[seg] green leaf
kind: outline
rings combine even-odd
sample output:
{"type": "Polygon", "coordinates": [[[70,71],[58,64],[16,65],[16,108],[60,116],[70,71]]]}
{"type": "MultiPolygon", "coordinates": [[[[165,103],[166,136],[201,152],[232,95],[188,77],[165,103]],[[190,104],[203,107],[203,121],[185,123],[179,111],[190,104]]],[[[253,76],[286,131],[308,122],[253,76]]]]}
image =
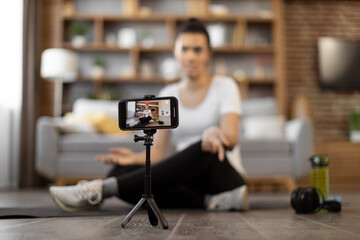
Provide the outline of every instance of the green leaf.
{"type": "Polygon", "coordinates": [[[88,29],[88,25],[85,22],[81,21],[72,21],[70,24],[69,28],[69,32],[71,37],[78,36],[82,36],[86,35],[88,29]]]}
{"type": "Polygon", "coordinates": [[[360,131],[360,112],[354,111],[353,110],[350,114],[349,123],[350,131],[360,131]]]}

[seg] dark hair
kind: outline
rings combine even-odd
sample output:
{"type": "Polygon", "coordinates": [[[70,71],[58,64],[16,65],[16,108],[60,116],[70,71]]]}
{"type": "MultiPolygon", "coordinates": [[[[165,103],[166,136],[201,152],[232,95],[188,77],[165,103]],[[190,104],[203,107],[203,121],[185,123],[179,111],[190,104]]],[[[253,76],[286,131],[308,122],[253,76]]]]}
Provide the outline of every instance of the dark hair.
{"type": "Polygon", "coordinates": [[[190,18],[180,26],[177,36],[178,36],[183,33],[196,33],[205,35],[207,42],[209,51],[210,50],[211,50],[210,38],[205,26],[203,26],[205,25],[196,18],[190,18]]]}

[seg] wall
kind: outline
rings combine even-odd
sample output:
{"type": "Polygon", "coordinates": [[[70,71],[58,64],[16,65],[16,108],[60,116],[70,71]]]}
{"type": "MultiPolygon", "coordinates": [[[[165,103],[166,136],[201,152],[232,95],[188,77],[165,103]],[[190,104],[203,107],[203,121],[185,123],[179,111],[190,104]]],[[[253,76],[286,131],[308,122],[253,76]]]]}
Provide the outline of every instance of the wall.
{"type": "Polygon", "coordinates": [[[11,112],[9,108],[4,106],[1,102],[0,105],[0,117],[1,115],[0,122],[1,129],[0,140],[0,153],[1,157],[0,162],[0,188],[6,188],[10,186],[10,179],[11,175],[10,172],[11,166],[10,168],[11,158],[11,146],[10,142],[11,136],[11,112]]]}
{"type": "Polygon", "coordinates": [[[360,1],[345,1],[315,0],[311,1],[303,0],[285,0],[284,12],[285,24],[285,38],[286,56],[285,61],[286,65],[288,88],[288,102],[290,103],[295,95],[300,93],[306,95],[309,99],[314,111],[315,117],[316,140],[347,140],[349,135],[348,128],[348,115],[351,110],[356,107],[360,108],[360,91],[348,91],[336,92],[319,88],[317,76],[317,57],[316,48],[317,38],[323,36],[330,36],[349,39],[360,39],[360,1]]]}
{"type": "MultiPolygon", "coordinates": [[[[19,158],[20,146],[20,130],[21,116],[22,94],[22,51],[23,39],[22,35],[23,27],[23,0],[6,1],[6,7],[0,7],[0,28],[3,34],[0,40],[0,51],[1,55],[0,62],[1,69],[0,88],[2,90],[0,96],[0,106],[1,110],[0,117],[0,145],[0,187],[18,187],[19,158]]],[[[1,6],[5,6],[4,1],[1,6]]]]}

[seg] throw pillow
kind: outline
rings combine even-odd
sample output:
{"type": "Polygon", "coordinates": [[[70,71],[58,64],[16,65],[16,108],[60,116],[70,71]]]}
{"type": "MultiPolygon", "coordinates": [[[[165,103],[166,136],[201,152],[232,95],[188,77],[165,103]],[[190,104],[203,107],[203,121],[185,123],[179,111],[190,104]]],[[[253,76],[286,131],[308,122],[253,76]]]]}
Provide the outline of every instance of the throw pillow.
{"type": "Polygon", "coordinates": [[[120,130],[118,126],[118,121],[116,118],[105,112],[97,112],[95,113],[88,114],[82,115],[76,115],[72,113],[68,113],[64,118],[68,121],[75,121],[83,123],[91,124],[98,132],[106,134],[117,134],[121,133],[122,134],[127,132],[125,132],[120,130]]]}
{"type": "Polygon", "coordinates": [[[284,117],[280,115],[276,115],[274,116],[252,116],[244,117],[243,121],[244,133],[244,138],[249,140],[262,139],[277,139],[285,137],[283,132],[285,121],[284,117]]]}
{"type": "Polygon", "coordinates": [[[83,121],[84,122],[75,121],[71,121],[71,119],[61,118],[54,120],[54,125],[63,133],[96,133],[97,131],[95,127],[90,123],[83,121]]]}
{"type": "Polygon", "coordinates": [[[88,114],[83,116],[84,119],[94,125],[97,130],[101,133],[108,134],[112,134],[125,133],[119,129],[118,124],[118,120],[112,116],[107,113],[103,112],[97,112],[99,113],[88,114]]]}

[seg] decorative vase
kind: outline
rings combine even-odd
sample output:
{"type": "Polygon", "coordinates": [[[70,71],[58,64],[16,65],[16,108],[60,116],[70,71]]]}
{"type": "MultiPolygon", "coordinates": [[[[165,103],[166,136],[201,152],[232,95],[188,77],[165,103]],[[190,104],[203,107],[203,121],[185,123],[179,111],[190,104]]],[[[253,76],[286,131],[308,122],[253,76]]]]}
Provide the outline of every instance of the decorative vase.
{"type": "Polygon", "coordinates": [[[119,47],[130,48],[136,45],[137,38],[136,34],[136,30],[131,28],[123,28],[118,31],[118,39],[117,37],[119,47]]]}
{"type": "Polygon", "coordinates": [[[180,76],[179,75],[178,65],[175,59],[170,57],[171,58],[166,58],[162,63],[160,67],[160,71],[163,78],[170,81],[175,79],[180,76]]]}
{"type": "Polygon", "coordinates": [[[220,47],[225,45],[226,43],[226,27],[222,24],[212,24],[207,27],[207,31],[208,29],[211,45],[213,47],[220,47]]]}
{"type": "Polygon", "coordinates": [[[73,46],[74,47],[78,48],[84,46],[86,42],[86,37],[82,35],[77,35],[73,37],[71,41],[71,43],[73,46]]]}
{"type": "Polygon", "coordinates": [[[354,131],[350,131],[350,138],[351,142],[360,142],[360,130],[352,130],[354,131]]]}
{"type": "Polygon", "coordinates": [[[91,75],[94,80],[99,80],[103,78],[104,74],[104,67],[100,66],[93,66],[92,70],[91,75]]]}

